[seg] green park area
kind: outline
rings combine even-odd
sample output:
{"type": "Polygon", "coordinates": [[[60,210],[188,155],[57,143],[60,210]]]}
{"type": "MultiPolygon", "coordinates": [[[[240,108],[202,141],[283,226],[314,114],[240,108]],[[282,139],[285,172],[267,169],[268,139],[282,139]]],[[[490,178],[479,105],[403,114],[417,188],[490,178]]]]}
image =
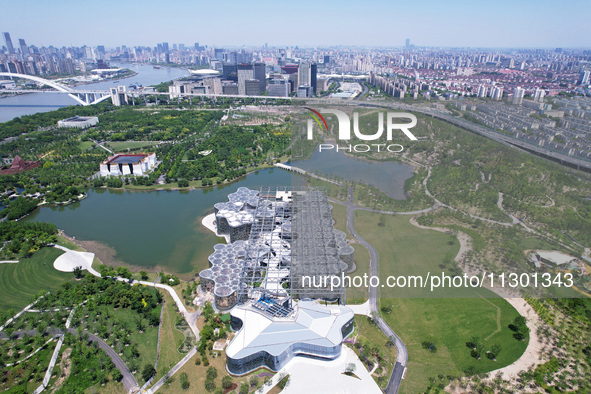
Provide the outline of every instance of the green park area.
{"type": "MultiPolygon", "coordinates": [[[[388,291],[381,288],[380,307],[384,319],[401,338],[408,348],[408,372],[401,388],[402,392],[413,393],[426,391],[429,387],[433,388],[452,377],[492,371],[510,364],[520,357],[527,345],[527,334],[524,340],[516,339],[514,330],[508,328],[519,315],[511,305],[486,290],[473,291],[473,297],[453,298],[411,298],[398,292],[398,298],[388,297],[388,291]],[[489,358],[487,352],[495,352],[496,360],[489,358]]],[[[355,219],[356,230],[377,249],[379,256],[379,273],[382,284],[391,275],[425,275],[429,272],[440,272],[453,268],[447,259],[455,257],[459,249],[458,241],[449,234],[414,227],[406,216],[387,216],[366,212],[357,212],[355,219]]]]}
{"type": "Polygon", "coordinates": [[[0,305],[0,312],[5,313],[11,310],[18,311],[30,303],[35,299],[35,295],[43,291],[51,291],[59,288],[61,284],[73,279],[74,275],[71,273],[60,272],[54,269],[53,263],[57,257],[64,252],[54,248],[45,247],[35,253],[30,257],[21,259],[17,264],[12,263],[0,264],[0,298],[2,302],[0,305]]]}

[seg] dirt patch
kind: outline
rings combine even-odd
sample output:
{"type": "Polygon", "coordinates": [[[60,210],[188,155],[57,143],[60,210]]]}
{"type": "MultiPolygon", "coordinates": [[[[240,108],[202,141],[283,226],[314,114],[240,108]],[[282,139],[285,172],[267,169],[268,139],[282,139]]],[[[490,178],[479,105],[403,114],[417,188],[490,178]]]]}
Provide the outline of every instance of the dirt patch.
{"type": "Polygon", "coordinates": [[[70,356],[72,352],[72,348],[67,348],[62,354],[60,364],[61,374],[52,387],[51,393],[57,392],[68,378],[71,372],[71,363],[70,356]]]}

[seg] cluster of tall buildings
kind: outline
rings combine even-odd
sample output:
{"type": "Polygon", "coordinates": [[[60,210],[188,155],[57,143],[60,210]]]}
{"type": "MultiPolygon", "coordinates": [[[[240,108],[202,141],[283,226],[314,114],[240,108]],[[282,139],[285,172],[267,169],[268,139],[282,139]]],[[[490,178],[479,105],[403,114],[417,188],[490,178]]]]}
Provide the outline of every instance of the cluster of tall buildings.
{"type": "MultiPolygon", "coordinates": [[[[38,48],[34,46],[28,46],[23,38],[18,38],[18,47],[14,46],[10,35],[7,31],[2,33],[5,45],[0,53],[0,72],[7,72],[34,75],[44,75],[59,74],[70,75],[75,73],[81,66],[75,63],[76,56],[70,52],[51,47],[47,48],[38,48]]],[[[83,56],[80,52],[79,57],[83,56]]]]}
{"type": "MultiPolygon", "coordinates": [[[[299,64],[289,64],[283,67],[278,71],[268,70],[266,63],[261,61],[253,61],[255,62],[234,64],[225,62],[221,64],[221,73],[214,73],[218,70],[206,70],[195,72],[190,79],[176,81],[168,88],[173,97],[178,97],[184,94],[204,94],[252,96],[266,95],[276,97],[287,97],[294,94],[300,97],[312,97],[317,93],[319,84],[317,63],[302,60],[299,64]]],[[[326,90],[326,85],[321,79],[321,86],[326,90]]]]}

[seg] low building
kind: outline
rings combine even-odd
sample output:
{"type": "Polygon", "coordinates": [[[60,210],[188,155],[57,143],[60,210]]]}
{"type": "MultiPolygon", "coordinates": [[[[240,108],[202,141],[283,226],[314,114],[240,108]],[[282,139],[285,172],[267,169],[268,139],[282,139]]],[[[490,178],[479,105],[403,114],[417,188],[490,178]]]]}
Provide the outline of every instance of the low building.
{"type": "Polygon", "coordinates": [[[547,265],[552,266],[560,266],[565,265],[571,263],[575,263],[579,260],[575,257],[556,251],[545,251],[539,250],[535,252],[535,256],[538,260],[547,265]]]}
{"type": "Polygon", "coordinates": [[[59,120],[57,124],[59,128],[75,128],[84,129],[95,125],[99,123],[98,117],[87,117],[75,116],[70,118],[59,120]]]}
{"type": "Polygon", "coordinates": [[[266,367],[273,371],[278,371],[296,356],[300,356],[324,360],[334,360],[341,355],[342,342],[353,330],[353,322],[354,314],[350,308],[343,306],[323,306],[313,301],[300,301],[292,308],[276,305],[277,313],[272,315],[261,308],[269,308],[267,300],[262,299],[252,303],[234,308],[230,313],[232,329],[239,331],[226,349],[227,361],[227,370],[234,375],[243,375],[261,367],[266,367]]]}
{"type": "Polygon", "coordinates": [[[120,154],[108,157],[105,161],[100,164],[100,176],[116,176],[127,175],[142,176],[151,171],[156,165],[156,157],[155,153],[148,153],[144,154],[120,154]]]}

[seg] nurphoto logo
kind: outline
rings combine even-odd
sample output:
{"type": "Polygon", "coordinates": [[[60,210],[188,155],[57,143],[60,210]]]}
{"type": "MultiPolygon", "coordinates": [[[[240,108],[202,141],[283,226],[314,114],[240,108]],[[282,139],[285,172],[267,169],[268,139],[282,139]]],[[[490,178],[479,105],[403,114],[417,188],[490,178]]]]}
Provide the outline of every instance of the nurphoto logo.
{"type": "MultiPolygon", "coordinates": [[[[416,141],[417,139],[409,129],[417,125],[417,119],[415,115],[408,113],[387,112],[385,126],[384,125],[384,112],[378,112],[378,127],[377,131],[371,134],[362,133],[359,127],[359,112],[353,112],[353,133],[356,138],[363,141],[375,141],[381,138],[386,130],[386,140],[391,142],[394,132],[402,132],[409,140],[416,141]],[[395,120],[405,118],[410,119],[411,123],[395,123],[395,120]]],[[[344,111],[333,109],[320,109],[320,112],[308,107],[304,107],[311,112],[312,119],[308,119],[307,124],[307,140],[314,140],[314,122],[322,129],[329,133],[328,125],[322,114],[330,114],[335,115],[338,123],[338,140],[343,141],[347,141],[351,140],[351,122],[349,117],[344,111]]],[[[390,152],[398,153],[403,151],[404,147],[399,144],[360,144],[341,146],[330,144],[319,144],[319,151],[334,149],[360,153],[375,150],[378,152],[386,150],[390,152]]]]}

